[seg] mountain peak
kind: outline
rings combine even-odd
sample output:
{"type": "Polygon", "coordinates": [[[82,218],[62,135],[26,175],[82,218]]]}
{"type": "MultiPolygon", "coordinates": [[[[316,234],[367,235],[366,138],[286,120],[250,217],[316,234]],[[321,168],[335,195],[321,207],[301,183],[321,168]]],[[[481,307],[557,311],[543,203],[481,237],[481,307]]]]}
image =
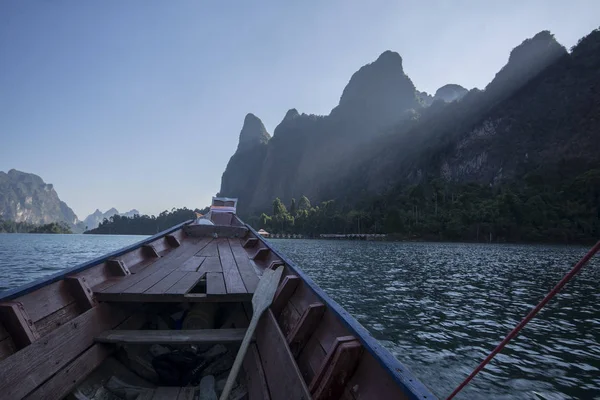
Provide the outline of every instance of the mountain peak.
{"type": "Polygon", "coordinates": [[[543,70],[558,60],[559,58],[568,54],[567,50],[560,44],[556,40],[550,31],[542,31],[530,38],[526,39],[511,51],[507,64],[496,74],[494,78],[486,87],[486,91],[492,91],[501,96],[505,94],[510,93],[524,85],[543,70]]]}
{"type": "Polygon", "coordinates": [[[284,121],[293,119],[299,116],[300,115],[297,110],[298,109],[293,108],[289,110],[288,110],[283,120],[284,121]]]}
{"type": "Polygon", "coordinates": [[[270,138],[270,136],[261,120],[252,113],[248,113],[245,118],[243,126],[239,136],[239,141],[237,151],[244,150],[251,148],[258,144],[266,143],[270,138]]]}
{"type": "Polygon", "coordinates": [[[348,84],[344,89],[337,107],[332,110],[331,117],[347,120],[353,127],[352,129],[363,135],[369,131],[376,131],[394,124],[398,122],[405,111],[420,107],[414,84],[404,72],[401,57],[397,52],[385,51],[375,61],[360,68],[357,72],[353,74],[348,84]]]}
{"type": "Polygon", "coordinates": [[[437,90],[434,96],[434,100],[440,99],[446,102],[450,102],[461,99],[468,91],[467,89],[457,84],[446,84],[437,90]]]}

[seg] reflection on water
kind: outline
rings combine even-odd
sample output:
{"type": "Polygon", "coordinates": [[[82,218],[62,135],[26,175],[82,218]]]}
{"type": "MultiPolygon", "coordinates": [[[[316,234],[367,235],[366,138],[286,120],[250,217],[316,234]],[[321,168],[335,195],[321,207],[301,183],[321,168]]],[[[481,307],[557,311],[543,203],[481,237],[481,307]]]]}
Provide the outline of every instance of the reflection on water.
{"type": "MultiPolygon", "coordinates": [[[[301,240],[271,240],[273,244],[291,258],[331,296],[351,313],[403,363],[407,365],[440,399],[446,397],[558,281],[588,249],[581,247],[462,244],[360,242],[301,240]]],[[[595,258],[475,379],[458,398],[538,399],[593,398],[600,396],[600,261],[595,258]]]]}
{"type": "Polygon", "coordinates": [[[53,274],[66,268],[70,268],[121,248],[142,240],[148,236],[102,235],[69,235],[47,234],[0,234],[0,292],[28,283],[43,276],[53,274]]]}

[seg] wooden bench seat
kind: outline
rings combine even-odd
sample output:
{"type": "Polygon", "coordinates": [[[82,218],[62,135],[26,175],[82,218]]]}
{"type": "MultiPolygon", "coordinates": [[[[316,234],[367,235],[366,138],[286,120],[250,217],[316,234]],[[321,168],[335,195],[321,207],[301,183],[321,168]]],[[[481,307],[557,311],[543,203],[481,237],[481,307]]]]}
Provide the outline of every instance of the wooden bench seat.
{"type": "Polygon", "coordinates": [[[241,343],[247,329],[203,329],[201,330],[108,330],[101,333],[95,337],[95,342],[106,343],[133,344],[210,344],[241,343]]]}

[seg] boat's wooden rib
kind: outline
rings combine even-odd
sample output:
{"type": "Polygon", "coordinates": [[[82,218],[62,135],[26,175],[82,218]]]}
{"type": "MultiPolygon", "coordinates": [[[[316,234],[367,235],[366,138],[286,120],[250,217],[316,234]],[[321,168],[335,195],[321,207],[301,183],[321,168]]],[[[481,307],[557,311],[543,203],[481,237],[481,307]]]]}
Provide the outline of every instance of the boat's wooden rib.
{"type": "Polygon", "coordinates": [[[71,293],[74,297],[76,302],[82,310],[88,310],[93,307],[97,305],[96,300],[91,289],[86,282],[85,278],[81,277],[67,276],[64,280],[67,284],[71,293]]]}
{"type": "Polygon", "coordinates": [[[0,303],[0,315],[6,330],[10,334],[13,339],[13,342],[18,349],[25,347],[39,339],[40,335],[23,305],[19,302],[0,303]]]}
{"type": "Polygon", "coordinates": [[[246,329],[203,329],[201,330],[109,330],[101,333],[95,337],[95,342],[106,343],[135,344],[169,344],[173,345],[182,344],[207,344],[230,343],[240,343],[244,337],[246,329]]]}
{"type": "Polygon", "coordinates": [[[316,329],[326,309],[325,305],[321,303],[313,303],[306,309],[291,331],[287,336],[287,340],[294,356],[297,357],[305,346],[308,340],[312,335],[316,329]]]}
{"type": "Polygon", "coordinates": [[[283,279],[275,295],[274,301],[271,306],[271,310],[277,318],[300,283],[300,279],[294,275],[286,275],[283,279]]]}

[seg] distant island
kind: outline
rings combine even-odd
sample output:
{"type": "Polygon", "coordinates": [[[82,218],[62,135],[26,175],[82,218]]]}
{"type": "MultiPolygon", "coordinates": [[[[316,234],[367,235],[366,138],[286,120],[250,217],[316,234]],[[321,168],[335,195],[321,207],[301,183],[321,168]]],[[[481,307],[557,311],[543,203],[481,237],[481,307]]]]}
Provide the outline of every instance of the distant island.
{"type": "Polygon", "coordinates": [[[70,228],[66,223],[62,222],[55,222],[43,225],[34,228],[27,233],[34,233],[55,234],[71,234],[73,233],[70,228]]]}
{"type": "Polygon", "coordinates": [[[195,219],[197,213],[205,214],[209,208],[192,210],[185,208],[166,210],[162,212],[157,216],[141,215],[137,214],[130,217],[130,216],[115,214],[109,218],[102,221],[97,228],[85,231],[84,234],[108,234],[131,235],[152,235],[188,220],[195,219]]]}

